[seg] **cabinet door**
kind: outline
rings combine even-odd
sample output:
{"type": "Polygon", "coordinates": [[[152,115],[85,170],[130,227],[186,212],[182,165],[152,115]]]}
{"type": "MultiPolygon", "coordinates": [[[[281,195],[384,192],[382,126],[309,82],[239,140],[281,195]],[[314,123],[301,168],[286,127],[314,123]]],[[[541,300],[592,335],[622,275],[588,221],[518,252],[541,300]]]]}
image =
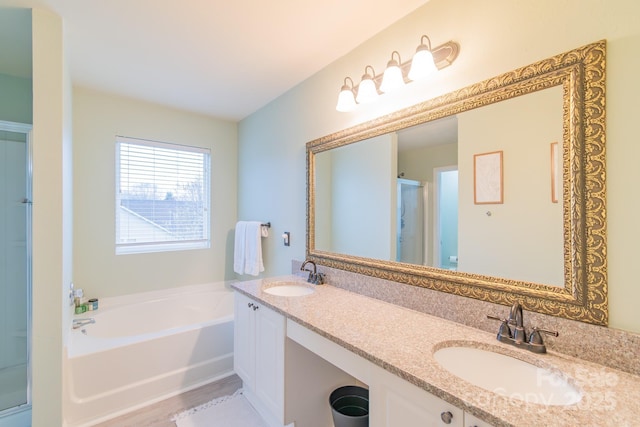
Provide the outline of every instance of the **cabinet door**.
{"type": "Polygon", "coordinates": [[[284,358],[285,320],[283,316],[261,304],[256,311],[255,332],[256,341],[255,390],[256,395],[273,414],[277,417],[280,422],[284,422],[284,358]]]}
{"type": "Polygon", "coordinates": [[[255,361],[256,357],[255,340],[255,312],[253,309],[255,303],[250,299],[236,291],[234,302],[234,369],[243,381],[246,387],[255,389],[255,361]]]}
{"type": "Polygon", "coordinates": [[[486,422],[481,420],[478,418],[472,415],[465,412],[464,417],[464,427],[493,427],[493,426],[486,422]]]}
{"type": "Polygon", "coordinates": [[[370,385],[370,415],[372,427],[431,427],[463,426],[463,411],[458,408],[414,385],[376,366],[376,381],[370,385]]]}

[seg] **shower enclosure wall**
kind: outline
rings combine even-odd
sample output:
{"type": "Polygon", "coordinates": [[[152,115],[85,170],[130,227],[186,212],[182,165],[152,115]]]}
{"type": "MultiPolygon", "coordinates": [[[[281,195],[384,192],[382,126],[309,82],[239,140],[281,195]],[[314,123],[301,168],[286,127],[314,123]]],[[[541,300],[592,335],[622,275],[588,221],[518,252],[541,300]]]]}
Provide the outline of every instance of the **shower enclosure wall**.
{"type": "Polygon", "coordinates": [[[0,121],[0,425],[16,413],[30,410],[30,320],[31,316],[30,273],[30,230],[31,218],[30,185],[31,181],[30,164],[30,126],[0,121]]]}
{"type": "Polygon", "coordinates": [[[427,221],[427,207],[428,187],[423,183],[412,180],[399,178],[397,181],[397,230],[396,261],[422,265],[426,264],[427,258],[427,237],[426,233],[427,221]]]}
{"type": "Polygon", "coordinates": [[[396,261],[453,270],[457,269],[458,235],[458,172],[456,167],[439,167],[434,169],[434,184],[402,178],[397,179],[396,261]]]}

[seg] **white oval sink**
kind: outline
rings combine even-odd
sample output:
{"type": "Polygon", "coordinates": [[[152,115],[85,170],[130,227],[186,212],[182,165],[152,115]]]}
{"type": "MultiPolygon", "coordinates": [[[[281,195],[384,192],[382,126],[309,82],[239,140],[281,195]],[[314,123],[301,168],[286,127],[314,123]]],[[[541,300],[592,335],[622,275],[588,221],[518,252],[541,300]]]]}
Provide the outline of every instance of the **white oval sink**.
{"type": "Polygon", "coordinates": [[[572,405],[580,401],[582,396],[580,390],[570,383],[558,373],[529,363],[516,358],[486,350],[469,347],[454,346],[440,349],[433,354],[435,358],[441,366],[456,376],[470,383],[487,390],[509,398],[543,405],[554,406],[572,405]]]}
{"type": "Polygon", "coordinates": [[[312,286],[300,283],[301,282],[277,282],[266,285],[263,291],[272,295],[289,297],[300,296],[308,295],[314,292],[315,290],[312,286]]]}

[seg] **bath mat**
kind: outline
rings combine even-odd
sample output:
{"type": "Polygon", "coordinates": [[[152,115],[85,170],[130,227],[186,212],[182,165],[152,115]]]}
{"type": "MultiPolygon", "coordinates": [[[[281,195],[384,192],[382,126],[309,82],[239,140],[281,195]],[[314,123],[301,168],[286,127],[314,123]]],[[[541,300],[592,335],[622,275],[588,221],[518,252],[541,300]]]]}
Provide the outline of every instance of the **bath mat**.
{"type": "Polygon", "coordinates": [[[216,399],[192,409],[176,415],[172,420],[176,422],[177,427],[267,427],[267,425],[247,400],[242,393],[242,388],[233,394],[216,399]]]}

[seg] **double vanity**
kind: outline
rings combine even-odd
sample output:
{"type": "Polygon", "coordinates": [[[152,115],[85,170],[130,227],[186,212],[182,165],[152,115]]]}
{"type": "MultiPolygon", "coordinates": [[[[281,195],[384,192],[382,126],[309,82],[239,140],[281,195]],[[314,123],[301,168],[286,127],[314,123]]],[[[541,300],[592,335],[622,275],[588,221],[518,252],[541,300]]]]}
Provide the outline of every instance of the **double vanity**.
{"type": "Polygon", "coordinates": [[[243,380],[247,396],[271,426],[325,427],[332,424],[328,398],[333,389],[345,384],[358,384],[370,389],[370,426],[403,427],[431,425],[474,426],[570,425],[629,426],[636,424],[640,414],[640,379],[630,374],[554,352],[539,354],[497,340],[495,335],[328,285],[310,285],[297,275],[235,283],[236,297],[236,370],[243,380]]]}
{"type": "Polygon", "coordinates": [[[337,387],[354,383],[369,388],[370,426],[403,427],[433,425],[478,426],[633,426],[640,424],[640,382],[638,365],[637,339],[608,329],[605,152],[606,40],[601,40],[505,73],[307,143],[307,202],[306,263],[321,265],[330,285],[323,285],[324,275],[309,269],[309,283],[295,276],[236,283],[236,333],[235,368],[244,381],[247,397],[272,426],[323,427],[332,425],[327,396],[337,387]],[[400,232],[407,223],[399,202],[399,176],[423,184],[422,199],[431,219],[440,217],[425,195],[437,201],[437,171],[457,168],[459,180],[452,197],[457,201],[457,247],[440,248],[440,228],[423,220],[422,254],[405,260],[400,232]],[[500,163],[493,171],[506,191],[488,202],[476,199],[476,160],[499,153],[500,163]],[[436,138],[444,127],[453,130],[445,142],[436,138]],[[487,333],[486,316],[496,320],[494,333],[487,333]],[[457,148],[442,152],[432,147],[455,143],[457,148]],[[561,335],[547,344],[559,351],[547,351],[546,338],[561,335]],[[567,354],[606,363],[606,367],[567,354]],[[481,312],[480,306],[499,312],[481,312]]]}

